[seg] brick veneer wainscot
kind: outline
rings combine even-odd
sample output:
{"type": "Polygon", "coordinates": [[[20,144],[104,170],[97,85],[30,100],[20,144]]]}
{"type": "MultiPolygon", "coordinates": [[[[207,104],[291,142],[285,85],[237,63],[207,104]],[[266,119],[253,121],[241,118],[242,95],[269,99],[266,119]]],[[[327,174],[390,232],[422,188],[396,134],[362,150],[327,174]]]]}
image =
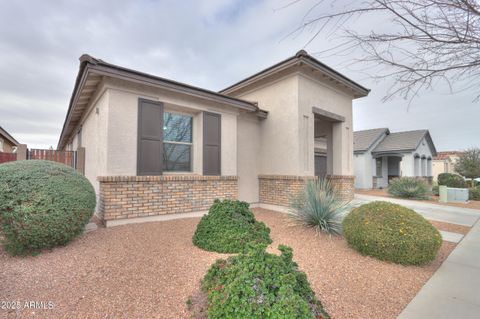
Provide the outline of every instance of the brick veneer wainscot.
{"type": "Polygon", "coordinates": [[[164,175],[162,176],[111,176],[97,177],[100,184],[100,197],[98,213],[105,221],[112,220],[181,213],[185,213],[208,210],[215,199],[238,199],[238,189],[237,176],[209,176],[187,175],[164,175]]]}
{"type": "MultiPolygon", "coordinates": [[[[284,206],[289,206],[291,197],[298,193],[303,187],[306,181],[310,180],[314,180],[318,177],[310,176],[276,175],[259,175],[259,199],[260,203],[284,206]]],[[[354,176],[346,176],[332,175],[326,177],[339,194],[342,200],[347,201],[351,201],[354,196],[354,176]]]]}

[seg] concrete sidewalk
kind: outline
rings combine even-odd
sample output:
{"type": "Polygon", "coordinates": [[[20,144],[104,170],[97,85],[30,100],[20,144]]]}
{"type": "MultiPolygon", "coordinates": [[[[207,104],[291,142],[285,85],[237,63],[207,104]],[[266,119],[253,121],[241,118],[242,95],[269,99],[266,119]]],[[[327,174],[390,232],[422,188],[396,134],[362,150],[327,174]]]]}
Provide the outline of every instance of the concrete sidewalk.
{"type": "Polygon", "coordinates": [[[471,230],[457,246],[445,261],[398,317],[400,319],[418,319],[431,318],[442,319],[453,318],[472,319],[480,318],[480,295],[479,291],[480,283],[480,223],[477,222],[471,230]]]}
{"type": "Polygon", "coordinates": [[[414,200],[407,200],[376,196],[359,194],[355,194],[355,198],[353,202],[354,206],[373,201],[386,201],[402,205],[414,210],[419,213],[427,219],[472,227],[480,217],[480,210],[449,206],[439,205],[416,201],[414,200]]]}

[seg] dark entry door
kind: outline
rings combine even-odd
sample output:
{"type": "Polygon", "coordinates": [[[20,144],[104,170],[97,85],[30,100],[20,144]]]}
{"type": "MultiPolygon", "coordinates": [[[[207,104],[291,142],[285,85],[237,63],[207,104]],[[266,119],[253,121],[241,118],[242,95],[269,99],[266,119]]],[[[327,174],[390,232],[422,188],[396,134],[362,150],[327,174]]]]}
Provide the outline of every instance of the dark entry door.
{"type": "Polygon", "coordinates": [[[325,155],[315,155],[315,176],[319,176],[321,178],[325,178],[325,177],[327,173],[327,159],[325,155]]]}

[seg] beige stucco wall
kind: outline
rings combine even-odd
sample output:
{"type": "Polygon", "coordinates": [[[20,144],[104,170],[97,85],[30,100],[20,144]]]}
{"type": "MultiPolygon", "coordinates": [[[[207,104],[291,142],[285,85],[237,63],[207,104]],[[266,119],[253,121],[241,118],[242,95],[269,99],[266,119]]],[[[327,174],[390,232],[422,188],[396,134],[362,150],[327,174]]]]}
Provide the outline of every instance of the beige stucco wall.
{"type": "Polygon", "coordinates": [[[238,117],[237,126],[238,133],[237,136],[237,149],[238,147],[237,158],[238,186],[238,193],[239,199],[251,203],[257,203],[259,200],[259,182],[258,178],[259,172],[259,163],[258,161],[261,150],[260,135],[260,126],[262,125],[262,121],[255,115],[251,115],[243,113],[238,117]]]}
{"type": "MultiPolygon", "coordinates": [[[[300,152],[301,156],[299,160],[303,163],[308,160],[308,169],[305,170],[305,175],[310,175],[314,173],[313,161],[312,163],[314,143],[313,139],[314,129],[314,116],[312,112],[312,107],[316,107],[323,110],[345,117],[345,122],[337,123],[332,123],[332,131],[331,150],[329,150],[330,162],[332,169],[331,174],[338,175],[353,175],[353,141],[352,118],[352,101],[353,97],[322,80],[302,74],[298,74],[299,88],[299,119],[308,118],[308,126],[309,134],[299,137],[299,142],[301,147],[300,152]],[[309,139],[308,145],[301,142],[308,137],[309,139]]],[[[303,126],[299,121],[299,127],[303,126]]]]}
{"type": "MultiPolygon", "coordinates": [[[[264,175],[270,175],[274,174],[283,175],[300,175],[299,150],[299,142],[298,113],[297,105],[298,101],[298,77],[294,74],[271,83],[267,86],[257,88],[256,90],[245,93],[237,97],[247,100],[256,101],[261,109],[268,111],[268,118],[260,122],[260,131],[257,138],[259,142],[258,165],[258,173],[264,175]]],[[[238,191],[241,192],[240,186],[238,191]]]]}
{"type": "Polygon", "coordinates": [[[169,92],[161,89],[157,89],[140,85],[135,85],[117,80],[106,81],[106,86],[109,93],[110,104],[109,121],[109,131],[107,167],[107,175],[136,175],[137,149],[138,101],[139,97],[163,102],[165,110],[189,114],[193,116],[193,138],[192,173],[202,174],[203,165],[202,158],[202,112],[207,111],[221,114],[222,131],[221,142],[221,175],[237,175],[237,121],[238,111],[230,107],[176,93],[169,92]]]}
{"type": "Polygon", "coordinates": [[[438,160],[433,160],[432,163],[432,174],[433,178],[435,181],[438,179],[438,175],[442,173],[451,173],[456,174],[455,165],[458,159],[458,156],[454,155],[449,155],[446,159],[438,160]]]}
{"type": "Polygon", "coordinates": [[[307,76],[300,72],[296,72],[271,81],[267,84],[234,96],[243,99],[258,102],[259,107],[269,112],[268,118],[260,123],[258,169],[258,173],[264,175],[286,175],[309,176],[314,175],[314,154],[315,148],[314,135],[315,117],[312,111],[313,106],[345,117],[346,121],[342,123],[333,123],[327,138],[329,173],[337,175],[353,175],[352,96],[334,86],[314,77],[307,76]]]}
{"type": "Polygon", "coordinates": [[[93,185],[97,195],[99,194],[99,184],[97,180],[97,176],[105,175],[107,171],[108,133],[109,97],[109,93],[101,83],[87,108],[87,112],[83,116],[76,128],[73,130],[74,134],[66,147],[67,150],[75,150],[79,147],[78,134],[81,127],[81,146],[85,148],[85,175],[93,185]]]}

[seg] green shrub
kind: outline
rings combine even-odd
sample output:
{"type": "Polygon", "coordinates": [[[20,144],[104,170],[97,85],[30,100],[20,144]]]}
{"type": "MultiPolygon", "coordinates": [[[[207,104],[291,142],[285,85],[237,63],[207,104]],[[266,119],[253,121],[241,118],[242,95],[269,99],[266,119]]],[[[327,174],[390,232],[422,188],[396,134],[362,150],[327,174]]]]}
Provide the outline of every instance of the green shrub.
{"type": "Polygon", "coordinates": [[[94,189],[87,179],[68,166],[48,161],[29,160],[8,163],[0,165],[0,224],[4,239],[5,250],[14,255],[35,254],[40,250],[66,244],[72,239],[83,231],[84,227],[91,217],[95,208],[96,201],[94,189]]]}
{"type": "Polygon", "coordinates": [[[480,201],[480,186],[477,186],[477,187],[469,189],[469,200],[475,200],[480,201]]]}
{"type": "Polygon", "coordinates": [[[349,245],[358,251],[362,254],[367,255],[383,260],[406,265],[422,265],[434,260],[441,245],[442,241],[440,233],[425,219],[414,211],[399,205],[381,201],[365,204],[353,210],[343,221],[343,227],[344,235],[349,245]]]}
{"type": "Polygon", "coordinates": [[[343,202],[327,180],[323,179],[316,181],[307,181],[304,186],[302,191],[292,198],[290,208],[289,214],[292,219],[302,224],[313,228],[318,232],[322,231],[331,234],[341,234],[341,224],[343,217],[348,211],[350,207],[347,203],[343,202]]]}
{"type": "Polygon", "coordinates": [[[463,177],[459,175],[455,174],[447,173],[442,173],[438,175],[438,185],[443,185],[448,187],[457,188],[467,188],[467,183],[463,177]]]}
{"type": "Polygon", "coordinates": [[[439,196],[439,187],[440,186],[436,185],[432,187],[432,194],[436,196],[439,196]]]}
{"type": "Polygon", "coordinates": [[[392,179],[388,188],[388,193],[395,197],[403,198],[420,199],[426,199],[429,192],[427,184],[423,180],[412,177],[401,177],[392,179]]]}
{"type": "Polygon", "coordinates": [[[208,271],[202,282],[202,289],[208,296],[208,319],[214,319],[287,318],[305,319],[330,318],[324,310],[320,302],[316,298],[307,280],[305,273],[299,271],[297,264],[292,261],[292,249],[282,245],[278,247],[281,252],[280,256],[265,252],[265,246],[260,244],[250,248],[246,253],[231,257],[225,260],[217,260],[208,271]]]}
{"type": "Polygon", "coordinates": [[[246,248],[249,243],[264,243],[269,244],[272,242],[269,236],[270,230],[263,222],[258,222],[249,208],[249,204],[245,202],[229,200],[222,200],[224,201],[215,200],[214,204],[210,208],[208,214],[204,215],[197,226],[193,239],[193,244],[205,250],[226,253],[236,253],[241,252],[246,248]]]}

